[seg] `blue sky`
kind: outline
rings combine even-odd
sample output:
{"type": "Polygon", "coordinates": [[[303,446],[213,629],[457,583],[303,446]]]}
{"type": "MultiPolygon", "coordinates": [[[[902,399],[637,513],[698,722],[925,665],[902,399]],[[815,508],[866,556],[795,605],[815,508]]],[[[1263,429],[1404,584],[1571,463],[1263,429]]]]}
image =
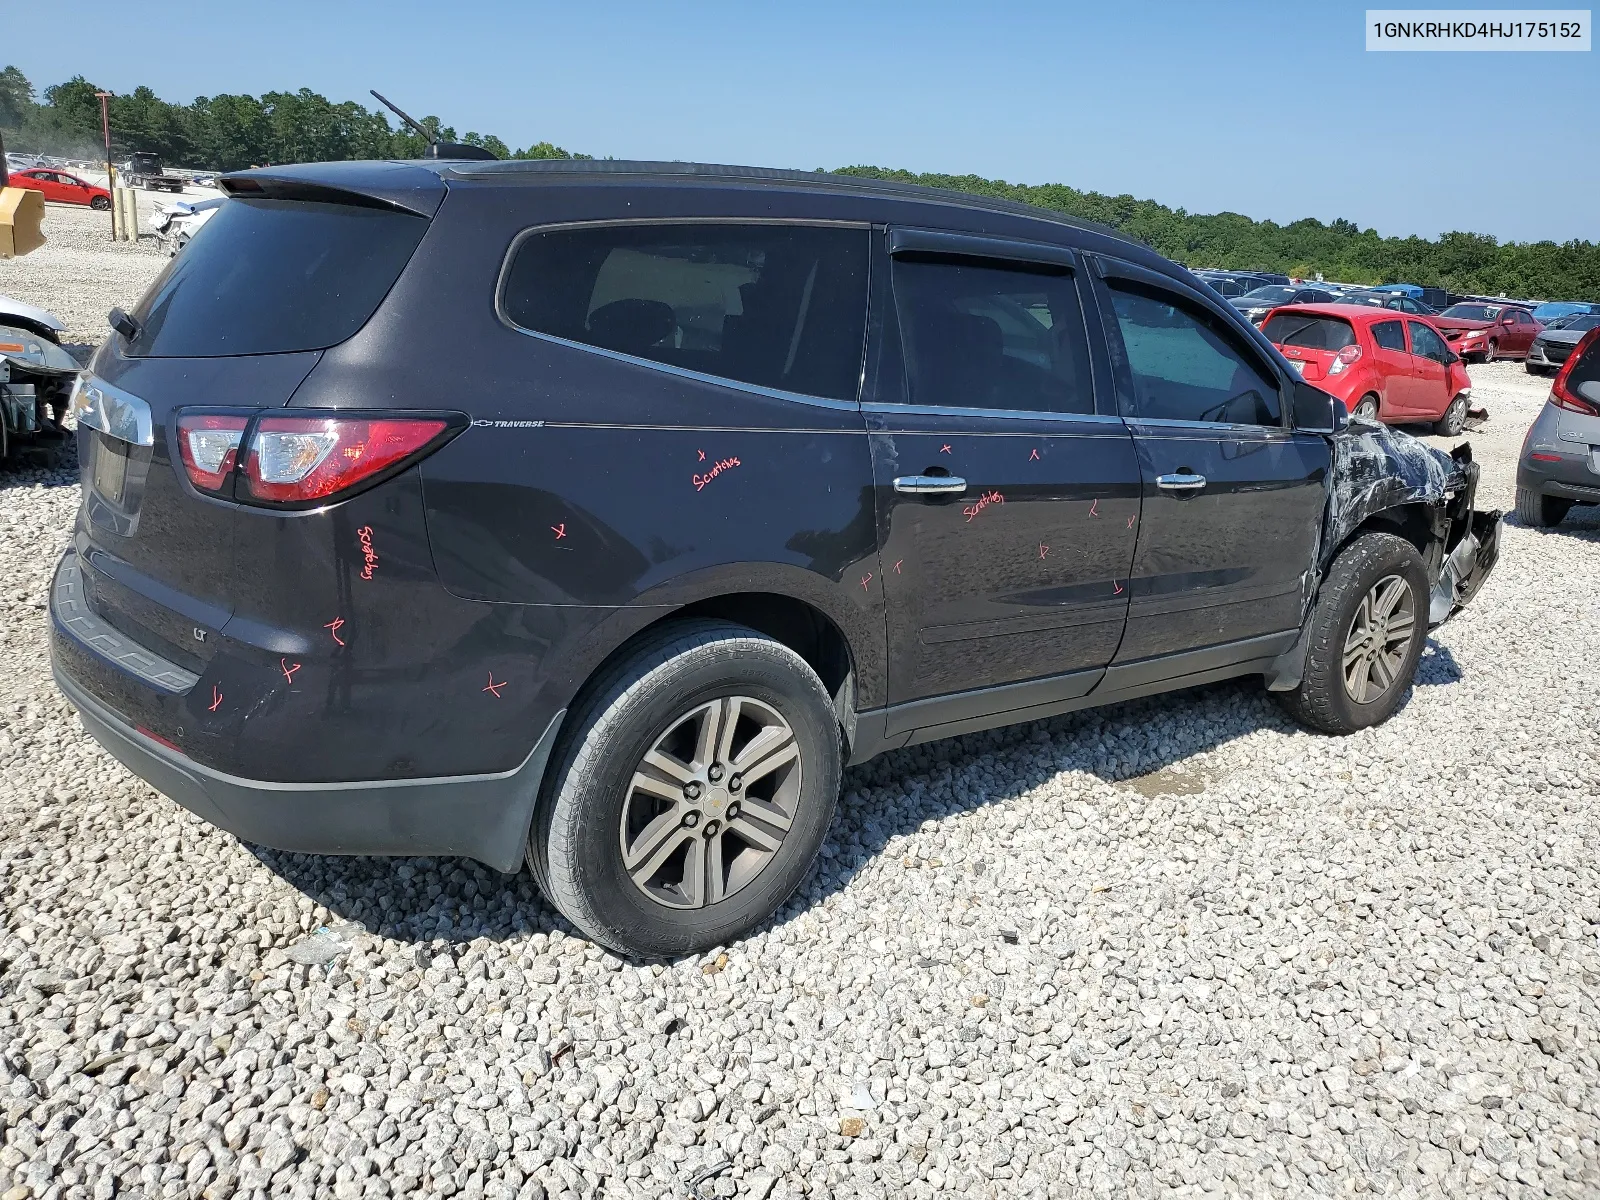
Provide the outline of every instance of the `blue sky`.
{"type": "Polygon", "coordinates": [[[806,5],[486,2],[361,4],[333,0],[191,6],[52,0],[27,6],[29,31],[0,50],[40,88],[79,73],[118,92],[146,83],[165,99],[309,87],[335,100],[360,99],[374,86],[411,112],[522,144],[544,139],[590,154],[812,168],[866,163],[1131,194],[1200,212],[1232,210],[1258,218],[1347,217],[1390,236],[1467,229],[1513,240],[1600,238],[1600,62],[1591,53],[1366,53],[1363,5],[1344,3],[949,3],[891,4],[814,0],[806,5]]]}

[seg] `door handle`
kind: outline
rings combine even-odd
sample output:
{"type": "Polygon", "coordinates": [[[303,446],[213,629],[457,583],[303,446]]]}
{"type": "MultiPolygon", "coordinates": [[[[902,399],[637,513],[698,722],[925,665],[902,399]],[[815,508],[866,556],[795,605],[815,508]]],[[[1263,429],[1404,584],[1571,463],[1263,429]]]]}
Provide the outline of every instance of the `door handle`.
{"type": "Polygon", "coordinates": [[[941,475],[913,475],[894,478],[893,485],[896,492],[911,494],[957,494],[966,491],[967,483],[964,478],[941,475]]]}
{"type": "Polygon", "coordinates": [[[1207,482],[1205,476],[1186,472],[1158,476],[1156,480],[1157,486],[1162,489],[1172,491],[1194,491],[1204,488],[1207,482]]]}

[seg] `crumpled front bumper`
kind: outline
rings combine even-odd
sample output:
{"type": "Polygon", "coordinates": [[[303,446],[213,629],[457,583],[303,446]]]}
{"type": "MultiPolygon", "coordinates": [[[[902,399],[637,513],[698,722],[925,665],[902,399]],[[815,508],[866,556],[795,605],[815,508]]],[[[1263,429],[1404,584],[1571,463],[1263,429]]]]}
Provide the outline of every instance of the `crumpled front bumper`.
{"type": "Polygon", "coordinates": [[[1502,514],[1499,510],[1471,511],[1469,529],[1446,557],[1430,597],[1429,624],[1433,626],[1443,623],[1473,599],[1498,561],[1502,514]]]}

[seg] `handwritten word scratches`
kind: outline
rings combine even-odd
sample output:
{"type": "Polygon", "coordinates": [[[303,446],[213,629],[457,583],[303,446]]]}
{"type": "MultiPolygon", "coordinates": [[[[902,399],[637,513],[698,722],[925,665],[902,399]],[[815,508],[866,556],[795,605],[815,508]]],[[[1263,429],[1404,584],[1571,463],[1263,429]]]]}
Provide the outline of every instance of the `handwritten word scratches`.
{"type": "Polygon", "coordinates": [[[951,444],[946,443],[941,446],[940,453],[949,454],[953,454],[951,444]]]}
{"type": "Polygon", "coordinates": [[[983,511],[992,505],[1004,503],[1004,496],[998,491],[991,491],[981,495],[974,504],[966,506],[961,509],[969,524],[983,511]]]}
{"type": "Polygon", "coordinates": [[[565,531],[565,523],[563,522],[559,525],[550,527],[555,534],[555,540],[561,540],[566,536],[565,531]]]}
{"type": "Polygon", "coordinates": [[[1089,515],[1092,517],[1098,517],[1098,498],[1096,498],[1092,504],[1089,515]]]}
{"type": "Polygon", "coordinates": [[[1042,561],[1048,554],[1050,548],[1047,544],[1041,543],[1039,545],[1039,557],[1042,561]]]}
{"type": "Polygon", "coordinates": [[[223,694],[218,686],[213,684],[213,703],[208,707],[208,711],[215,712],[220,706],[223,700],[223,694]]]}
{"type": "Polygon", "coordinates": [[[293,681],[293,674],[300,669],[302,664],[296,663],[292,667],[287,664],[285,659],[280,658],[280,668],[286,679],[291,685],[293,681]]]}
{"type": "Polygon", "coordinates": [[[338,617],[333,621],[324,625],[324,628],[329,629],[334,640],[338,645],[343,646],[347,644],[339,637],[338,630],[346,623],[343,617],[338,617]]]}
{"type": "Polygon", "coordinates": [[[369,526],[365,526],[357,531],[361,546],[364,563],[360,576],[365,580],[371,580],[379,559],[373,548],[373,529],[369,526]]]}
{"type": "Polygon", "coordinates": [[[497,682],[493,680],[492,670],[488,676],[488,685],[482,690],[491,694],[498,700],[500,697],[500,690],[506,686],[509,681],[503,681],[497,682]]]}
{"type": "Polygon", "coordinates": [[[868,589],[868,586],[874,575],[870,572],[861,579],[861,585],[864,591],[868,589]]]}
{"type": "Polygon", "coordinates": [[[715,478],[726,471],[742,465],[739,457],[731,457],[726,459],[718,460],[710,471],[703,474],[695,472],[692,476],[692,482],[696,492],[700,491],[715,478]]]}
{"type": "Polygon", "coordinates": [[[1036,448],[1033,448],[1030,453],[1029,461],[1038,461],[1040,457],[1036,448]]]}
{"type": "Polygon", "coordinates": [[[1127,528],[1132,529],[1138,514],[1134,514],[1129,516],[1127,523],[1127,528]]]}
{"type": "Polygon", "coordinates": [[[895,564],[894,563],[894,568],[897,574],[902,574],[901,567],[903,562],[903,558],[902,560],[897,560],[895,564]]]}
{"type": "Polygon", "coordinates": [[[698,455],[698,461],[702,461],[702,462],[706,460],[706,455],[703,449],[697,451],[698,455]]]}
{"type": "Polygon", "coordinates": [[[1120,583],[1114,581],[1114,595],[1120,595],[1125,590],[1120,583]]]}

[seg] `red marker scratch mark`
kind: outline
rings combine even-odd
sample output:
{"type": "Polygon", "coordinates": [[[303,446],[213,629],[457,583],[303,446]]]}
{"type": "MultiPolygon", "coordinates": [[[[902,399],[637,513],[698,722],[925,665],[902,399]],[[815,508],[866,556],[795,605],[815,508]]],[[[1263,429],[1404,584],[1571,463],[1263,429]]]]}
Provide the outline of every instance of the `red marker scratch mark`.
{"type": "Polygon", "coordinates": [[[558,541],[565,537],[565,526],[563,521],[560,525],[550,527],[555,534],[558,541]]]}
{"type": "Polygon", "coordinates": [[[1091,517],[1096,517],[1099,515],[1097,510],[1098,506],[1098,498],[1096,498],[1091,507],[1090,514],[1091,517]]]}
{"type": "Polygon", "coordinates": [[[1033,448],[1030,453],[1030,461],[1039,460],[1040,457],[1036,448],[1033,448]]]}
{"type": "Polygon", "coordinates": [[[963,508],[963,513],[969,523],[988,507],[994,504],[1004,504],[1003,495],[997,491],[991,491],[982,495],[976,503],[963,508]]]}
{"type": "Polygon", "coordinates": [[[1128,519],[1127,528],[1131,529],[1133,527],[1137,514],[1132,514],[1128,519]]]}
{"type": "Polygon", "coordinates": [[[697,451],[698,455],[698,461],[706,461],[706,455],[703,449],[697,451]]]}
{"type": "Polygon", "coordinates": [[[216,712],[223,700],[223,695],[218,686],[213,684],[213,701],[207,711],[216,712]]]}
{"type": "Polygon", "coordinates": [[[901,574],[901,564],[903,563],[903,559],[901,560],[897,560],[895,564],[894,563],[894,568],[897,574],[901,574]]]}
{"type": "Polygon", "coordinates": [[[1045,558],[1049,551],[1048,544],[1040,543],[1039,548],[1039,556],[1041,560],[1045,558]]]}
{"type": "Polygon", "coordinates": [[[488,677],[488,684],[482,691],[490,693],[498,700],[500,697],[500,689],[506,686],[508,681],[501,681],[497,683],[493,679],[492,671],[490,671],[488,677]]]}
{"type": "Polygon", "coordinates": [[[296,663],[292,667],[288,666],[285,659],[280,658],[280,668],[287,681],[292,684],[292,677],[294,672],[299,670],[302,664],[296,663]]]}
{"type": "Polygon", "coordinates": [[[343,646],[347,644],[338,636],[338,631],[346,621],[341,616],[323,627],[330,630],[333,639],[338,645],[343,646]]]}
{"type": "Polygon", "coordinates": [[[953,452],[950,444],[946,443],[941,446],[940,453],[949,454],[953,452]]]}
{"type": "Polygon", "coordinates": [[[863,590],[867,590],[869,584],[874,575],[870,572],[862,578],[861,583],[863,590]]]}
{"type": "Polygon", "coordinates": [[[740,459],[735,456],[717,461],[711,470],[704,474],[696,473],[692,474],[692,483],[697,492],[701,490],[710,482],[723,472],[742,465],[740,459]]]}
{"type": "Polygon", "coordinates": [[[1114,582],[1114,595],[1120,595],[1124,590],[1120,583],[1114,582]]]}
{"type": "Polygon", "coordinates": [[[369,581],[373,578],[373,574],[379,560],[372,543],[373,531],[370,526],[365,526],[357,531],[361,546],[364,565],[359,577],[369,581]]]}

